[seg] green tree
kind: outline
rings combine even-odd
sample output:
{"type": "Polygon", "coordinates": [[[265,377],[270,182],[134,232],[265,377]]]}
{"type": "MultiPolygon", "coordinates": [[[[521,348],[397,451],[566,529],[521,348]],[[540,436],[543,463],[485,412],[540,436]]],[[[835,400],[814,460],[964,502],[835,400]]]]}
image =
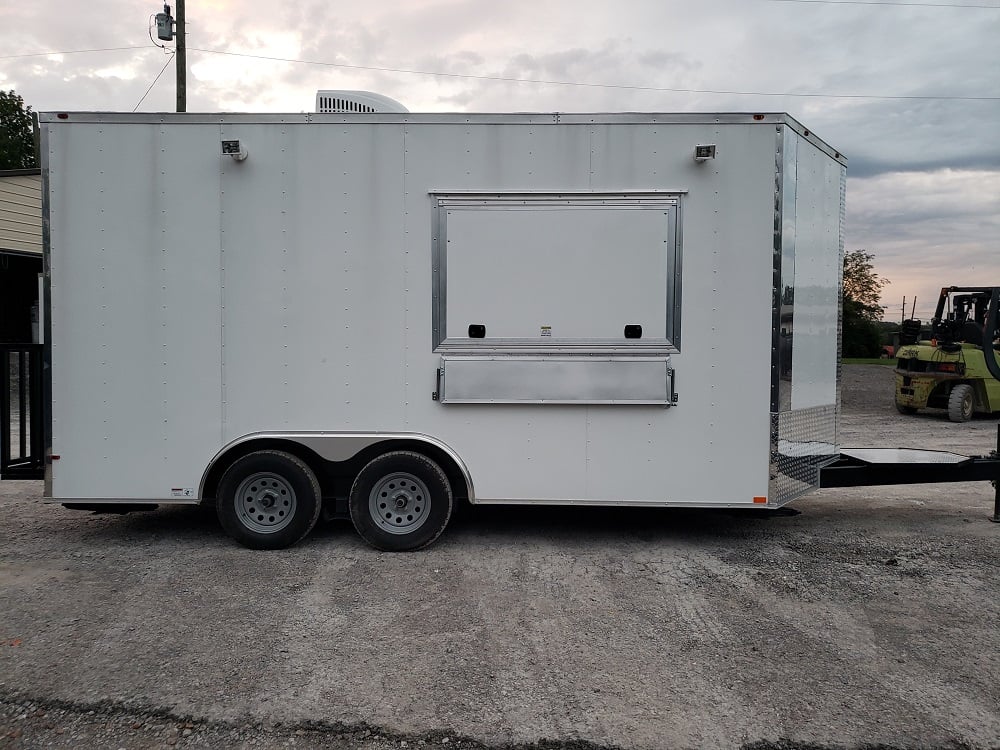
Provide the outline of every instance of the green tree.
{"type": "Polygon", "coordinates": [[[0,169],[20,169],[35,168],[37,164],[33,133],[31,106],[25,106],[23,100],[14,90],[6,91],[0,90],[0,169]]]}
{"type": "Polygon", "coordinates": [[[843,357],[875,357],[879,355],[881,338],[879,327],[883,312],[880,302],[882,288],[890,282],[876,273],[874,269],[874,254],[861,249],[847,252],[844,257],[843,302],[843,357]]]}

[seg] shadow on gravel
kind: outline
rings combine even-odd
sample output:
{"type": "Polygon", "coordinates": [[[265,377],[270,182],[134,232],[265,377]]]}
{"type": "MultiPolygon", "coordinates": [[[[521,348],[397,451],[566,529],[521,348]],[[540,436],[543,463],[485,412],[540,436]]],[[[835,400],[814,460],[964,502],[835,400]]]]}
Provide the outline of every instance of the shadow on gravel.
{"type": "Polygon", "coordinates": [[[724,538],[736,538],[765,533],[772,523],[782,524],[798,513],[793,510],[776,511],[732,509],[708,509],[565,506],[464,506],[446,533],[456,537],[488,535],[499,540],[506,538],[547,540],[587,538],[597,542],[629,536],[645,541],[681,539],[691,542],[724,538]]]}
{"type": "MultiPolygon", "coordinates": [[[[510,505],[471,506],[463,502],[457,506],[447,529],[431,549],[441,546],[584,543],[597,546],[632,541],[647,543],[722,544],[739,548],[749,543],[766,544],[773,542],[789,545],[799,535],[824,538],[844,523],[845,503],[813,498],[802,504],[802,510],[787,506],[780,509],[719,509],[510,505]]],[[[153,511],[142,511],[119,515],[66,510],[57,532],[71,544],[112,546],[139,545],[187,547],[237,546],[221,529],[213,509],[187,506],[166,507],[153,511]],[[85,523],[65,523],[78,517],[85,523]]],[[[853,523],[880,522],[905,528],[925,525],[933,518],[943,517],[944,522],[986,522],[992,503],[985,495],[982,514],[963,518],[945,503],[933,506],[896,506],[854,500],[849,511],[853,523]]],[[[297,548],[330,545],[367,548],[347,518],[321,522],[297,548]]]]}
{"type": "MultiPolygon", "coordinates": [[[[773,528],[796,522],[797,511],[791,509],[769,510],[545,506],[471,506],[464,504],[457,509],[445,533],[437,543],[476,544],[488,539],[491,543],[585,541],[599,544],[631,538],[646,542],[681,540],[690,543],[744,539],[770,533],[773,528]]],[[[60,536],[77,536],[80,544],[122,544],[135,543],[192,546],[233,544],[222,531],[213,509],[185,506],[118,514],[97,514],[81,511],[65,511],[91,518],[87,524],[62,526],[60,536]]],[[[321,522],[302,544],[343,543],[348,539],[361,543],[348,519],[321,522]]]]}
{"type": "Polygon", "coordinates": [[[214,540],[225,541],[226,537],[219,524],[213,509],[188,506],[161,507],[155,510],[147,511],[136,511],[120,514],[64,509],[65,519],[79,518],[86,523],[64,525],[58,532],[64,538],[76,532],[80,541],[97,540],[114,542],[139,541],[147,543],[161,541],[165,543],[191,542],[204,543],[214,540]]]}

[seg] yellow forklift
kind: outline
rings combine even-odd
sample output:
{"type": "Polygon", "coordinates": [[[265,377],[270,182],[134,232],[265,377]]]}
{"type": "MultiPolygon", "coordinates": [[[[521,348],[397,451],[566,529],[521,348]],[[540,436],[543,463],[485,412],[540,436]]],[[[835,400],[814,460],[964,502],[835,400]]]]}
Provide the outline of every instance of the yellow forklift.
{"type": "Polygon", "coordinates": [[[935,314],[931,322],[930,338],[923,338],[920,320],[904,320],[897,355],[895,403],[898,412],[912,414],[923,408],[945,409],[952,422],[966,422],[975,414],[992,414],[1000,412],[1000,348],[998,314],[1000,306],[1000,287],[946,287],[941,290],[935,314]]]}

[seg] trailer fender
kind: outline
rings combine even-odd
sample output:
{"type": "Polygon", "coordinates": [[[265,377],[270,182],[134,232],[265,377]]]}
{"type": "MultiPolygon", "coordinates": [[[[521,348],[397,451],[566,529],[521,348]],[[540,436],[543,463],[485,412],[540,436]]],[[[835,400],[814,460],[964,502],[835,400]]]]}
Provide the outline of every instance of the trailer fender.
{"type": "Polygon", "coordinates": [[[206,493],[218,479],[218,475],[234,460],[245,453],[263,447],[283,447],[297,453],[304,452],[326,461],[339,463],[349,461],[363,452],[384,447],[385,451],[396,450],[403,446],[421,446],[429,448],[430,457],[451,463],[442,467],[453,482],[459,477],[464,486],[452,487],[456,494],[466,494],[470,503],[475,503],[474,485],[468,468],[457,452],[444,442],[434,437],[418,433],[340,432],[258,432],[246,434],[231,441],[218,451],[205,468],[199,486],[199,501],[207,500],[206,493]]]}

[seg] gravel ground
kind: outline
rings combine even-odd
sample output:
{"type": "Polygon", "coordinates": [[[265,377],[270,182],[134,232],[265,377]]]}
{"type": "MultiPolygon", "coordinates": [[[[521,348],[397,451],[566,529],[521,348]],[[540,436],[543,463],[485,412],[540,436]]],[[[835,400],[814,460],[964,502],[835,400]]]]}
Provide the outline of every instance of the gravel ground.
{"type": "MultiPolygon", "coordinates": [[[[429,551],[392,555],[367,549],[345,523],[328,524],[292,550],[261,554],[232,545],[209,515],[187,507],[121,516],[83,514],[40,503],[40,483],[0,482],[0,748],[258,748],[505,748],[1000,748],[1000,526],[988,523],[993,491],[986,483],[819,491],[796,503],[799,515],[687,510],[489,508],[469,510],[429,551]]],[[[842,444],[947,448],[980,455],[996,447],[996,418],[954,426],[941,412],[902,417],[892,407],[892,368],[844,367],[842,444]]]]}
{"type": "Polygon", "coordinates": [[[894,375],[892,366],[872,365],[849,365],[843,367],[842,384],[842,420],[840,432],[841,446],[868,447],[907,447],[949,450],[968,455],[981,455],[989,452],[997,447],[997,417],[975,416],[971,422],[961,424],[950,422],[944,410],[928,409],[913,415],[900,415],[894,407],[894,375]]]}

